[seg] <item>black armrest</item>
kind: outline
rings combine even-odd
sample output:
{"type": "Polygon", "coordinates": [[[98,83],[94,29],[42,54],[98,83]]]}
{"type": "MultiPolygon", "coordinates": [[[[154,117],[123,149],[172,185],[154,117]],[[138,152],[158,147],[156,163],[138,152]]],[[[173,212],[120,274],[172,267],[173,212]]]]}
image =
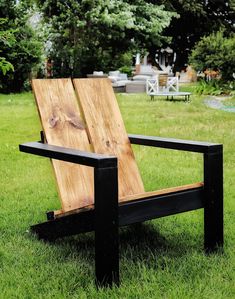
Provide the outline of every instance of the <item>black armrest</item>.
{"type": "Polygon", "coordinates": [[[182,140],[170,138],[166,138],[140,135],[128,134],[129,139],[132,144],[137,144],[142,145],[149,146],[179,150],[188,151],[193,152],[208,153],[222,152],[223,146],[222,144],[218,144],[205,142],[195,141],[186,140],[182,140]]]}
{"type": "Polygon", "coordinates": [[[97,168],[117,167],[117,157],[111,156],[82,151],[74,149],[57,146],[46,144],[39,142],[28,142],[30,143],[20,144],[19,147],[20,151],[37,155],[47,157],[54,159],[70,162],[97,168]]]}

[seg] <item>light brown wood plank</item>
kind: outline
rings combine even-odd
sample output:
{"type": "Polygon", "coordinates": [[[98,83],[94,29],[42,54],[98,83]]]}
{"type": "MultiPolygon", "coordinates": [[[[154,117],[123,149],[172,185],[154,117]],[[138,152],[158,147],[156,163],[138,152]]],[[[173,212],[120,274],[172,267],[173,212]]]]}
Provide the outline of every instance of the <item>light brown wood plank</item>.
{"type": "Polygon", "coordinates": [[[167,188],[159,190],[146,192],[144,193],[132,195],[126,196],[123,199],[122,197],[122,202],[126,202],[145,198],[150,197],[167,194],[176,192],[181,191],[188,190],[196,188],[201,187],[204,185],[202,182],[198,183],[191,184],[175,187],[167,188]]]}
{"type": "MultiPolygon", "coordinates": [[[[135,200],[148,198],[151,197],[169,194],[181,191],[195,189],[195,188],[199,188],[204,186],[204,182],[199,182],[197,183],[184,185],[182,186],[167,188],[159,190],[146,192],[139,194],[137,194],[121,198],[119,205],[120,203],[120,205],[125,202],[135,201],[135,200]]],[[[54,211],[54,216],[55,218],[59,218],[64,216],[73,214],[77,213],[81,213],[90,210],[94,209],[94,205],[92,204],[93,205],[88,205],[85,207],[71,211],[65,213],[61,210],[54,211]]]]}
{"type": "MultiPolygon", "coordinates": [[[[71,148],[87,151],[90,151],[90,146],[87,135],[84,122],[81,115],[74,90],[72,83],[70,79],[36,79],[32,81],[32,85],[43,129],[46,139],[49,144],[71,148]]],[[[60,195],[63,212],[80,208],[94,203],[93,176],[93,170],[92,168],[56,160],[52,160],[54,170],[57,181],[59,195],[60,195]]]]}
{"type": "Polygon", "coordinates": [[[144,192],[144,187],[134,156],[124,125],[114,92],[109,79],[74,79],[74,84],[78,99],[82,109],[87,126],[89,137],[95,153],[101,153],[109,154],[109,153],[118,157],[118,169],[119,191],[120,202],[124,196],[131,195],[144,192]]]}

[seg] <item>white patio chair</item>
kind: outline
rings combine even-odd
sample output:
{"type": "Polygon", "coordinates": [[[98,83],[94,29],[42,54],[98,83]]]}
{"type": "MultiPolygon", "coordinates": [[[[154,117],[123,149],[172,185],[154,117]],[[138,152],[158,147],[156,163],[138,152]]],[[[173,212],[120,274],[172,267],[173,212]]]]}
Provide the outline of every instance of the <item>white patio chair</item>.
{"type": "Polygon", "coordinates": [[[154,79],[150,78],[152,79],[147,79],[146,82],[146,93],[149,95],[159,93],[159,83],[158,79],[154,79]]]}
{"type": "Polygon", "coordinates": [[[167,82],[167,91],[171,91],[178,92],[179,90],[179,88],[178,77],[168,77],[167,82]]]}

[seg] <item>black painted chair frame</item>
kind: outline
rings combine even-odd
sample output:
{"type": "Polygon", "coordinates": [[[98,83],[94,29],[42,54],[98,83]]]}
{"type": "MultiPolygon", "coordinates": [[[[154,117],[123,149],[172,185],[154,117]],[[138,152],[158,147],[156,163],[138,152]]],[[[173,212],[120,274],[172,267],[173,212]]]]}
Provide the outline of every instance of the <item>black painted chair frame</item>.
{"type": "Polygon", "coordinates": [[[37,234],[40,239],[51,240],[61,237],[95,230],[95,262],[96,280],[98,285],[119,285],[119,246],[118,227],[126,225],[197,209],[204,208],[204,247],[207,252],[214,251],[220,246],[223,246],[223,149],[221,144],[216,144],[156,137],[136,135],[129,135],[130,142],[134,144],[203,153],[204,157],[204,187],[181,191],[118,204],[118,177],[117,158],[104,155],[97,154],[45,144],[41,142],[33,142],[19,145],[20,151],[37,155],[79,164],[89,166],[94,168],[95,204],[95,208],[79,213],[69,214],[53,220],[53,213],[49,213],[48,221],[32,226],[31,230],[37,234]]]}
{"type": "Polygon", "coordinates": [[[203,204],[204,210],[204,247],[207,252],[215,251],[219,246],[223,246],[224,241],[223,218],[223,145],[205,142],[191,141],[157,137],[136,135],[128,135],[131,143],[135,144],[165,148],[193,152],[203,153],[204,163],[204,185],[203,204]]]}

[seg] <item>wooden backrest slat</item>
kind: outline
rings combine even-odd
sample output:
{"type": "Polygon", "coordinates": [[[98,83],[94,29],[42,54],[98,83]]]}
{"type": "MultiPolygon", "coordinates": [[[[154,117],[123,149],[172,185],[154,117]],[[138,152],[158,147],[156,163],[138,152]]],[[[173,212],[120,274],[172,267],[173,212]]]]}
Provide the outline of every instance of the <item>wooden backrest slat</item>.
{"type": "Polygon", "coordinates": [[[130,195],[144,192],[144,186],[139,172],[125,127],[121,115],[116,98],[109,79],[73,79],[74,85],[78,98],[79,103],[82,109],[87,127],[89,138],[95,153],[101,153],[109,154],[109,153],[118,157],[118,168],[119,190],[119,198],[130,195]]]}
{"type": "MultiPolygon", "coordinates": [[[[36,79],[31,81],[43,129],[46,139],[49,144],[66,147],[89,151],[91,150],[84,123],[80,111],[72,83],[71,79],[36,79]]],[[[61,199],[62,209],[64,212],[83,207],[94,203],[93,171],[92,168],[56,160],[52,160],[52,162],[58,186],[58,190],[61,199]]]]}

